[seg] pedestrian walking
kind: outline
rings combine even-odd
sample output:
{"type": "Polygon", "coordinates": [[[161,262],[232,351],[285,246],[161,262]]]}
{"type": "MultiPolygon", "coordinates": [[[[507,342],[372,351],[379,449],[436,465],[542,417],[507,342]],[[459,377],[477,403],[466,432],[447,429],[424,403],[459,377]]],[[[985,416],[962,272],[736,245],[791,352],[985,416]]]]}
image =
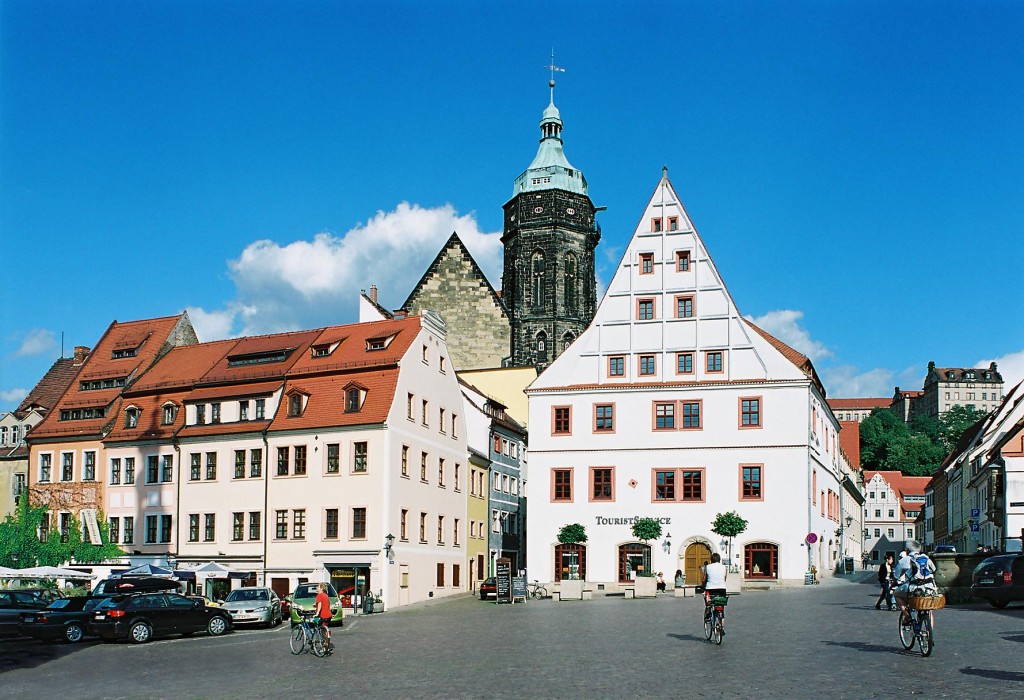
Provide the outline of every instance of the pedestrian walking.
{"type": "Polygon", "coordinates": [[[894,605],[891,595],[891,585],[894,559],[892,554],[887,553],[878,570],[878,580],[881,587],[881,592],[875,605],[876,610],[880,610],[884,601],[889,610],[893,610],[894,605]]]}

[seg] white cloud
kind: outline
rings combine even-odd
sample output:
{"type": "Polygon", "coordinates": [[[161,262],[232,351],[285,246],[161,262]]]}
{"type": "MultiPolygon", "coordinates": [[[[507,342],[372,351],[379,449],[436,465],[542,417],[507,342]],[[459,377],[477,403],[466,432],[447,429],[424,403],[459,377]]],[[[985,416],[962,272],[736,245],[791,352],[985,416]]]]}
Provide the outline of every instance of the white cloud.
{"type": "Polygon", "coordinates": [[[400,306],[453,231],[457,233],[493,286],[500,289],[503,251],[499,233],[480,232],[473,214],[459,216],[451,205],[428,209],[402,202],[391,212],[378,212],[373,218],[340,236],[327,232],[318,233],[310,240],[302,240],[282,245],[272,240],[259,240],[248,245],[237,259],[228,263],[237,291],[236,299],[217,311],[193,307],[188,309],[201,340],[205,341],[238,335],[250,335],[354,322],[358,320],[358,293],[376,284],[381,305],[391,309],[400,306]]]}
{"type": "Polygon", "coordinates": [[[14,353],[15,357],[25,357],[42,355],[54,350],[57,348],[56,336],[53,331],[45,329],[32,329],[26,333],[19,347],[14,353]]]}
{"type": "Polygon", "coordinates": [[[832,357],[833,353],[823,344],[812,339],[809,332],[801,326],[799,322],[804,315],[803,311],[793,310],[770,311],[759,317],[747,316],[748,319],[767,332],[805,355],[813,362],[832,357]]]}
{"type": "Polygon", "coordinates": [[[880,368],[859,372],[856,367],[849,365],[839,365],[822,369],[820,375],[829,398],[859,398],[872,397],[879,398],[892,396],[894,392],[894,374],[891,370],[880,368]]]}
{"type": "Polygon", "coordinates": [[[28,389],[16,388],[9,390],[0,390],[0,401],[7,403],[11,403],[18,404],[28,395],[28,389]]]}
{"type": "Polygon", "coordinates": [[[1024,350],[991,359],[982,360],[976,363],[975,367],[980,368],[988,368],[991,362],[997,363],[997,369],[1004,381],[1004,392],[1007,392],[1023,380],[1024,380],[1024,350]]]}

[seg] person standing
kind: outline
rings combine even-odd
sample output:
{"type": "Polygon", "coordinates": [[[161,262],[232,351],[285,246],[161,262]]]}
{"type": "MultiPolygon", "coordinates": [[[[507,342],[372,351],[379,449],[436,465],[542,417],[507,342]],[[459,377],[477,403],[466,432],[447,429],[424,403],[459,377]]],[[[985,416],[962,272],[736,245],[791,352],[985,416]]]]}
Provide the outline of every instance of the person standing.
{"type": "Polygon", "coordinates": [[[880,610],[883,602],[887,605],[889,610],[893,610],[893,603],[891,597],[891,585],[894,556],[890,553],[885,556],[880,566],[878,572],[878,580],[881,587],[881,592],[875,605],[875,610],[880,610]]]}
{"type": "Polygon", "coordinates": [[[330,624],[333,614],[330,608],[330,602],[326,590],[326,584],[320,583],[318,587],[318,591],[315,600],[315,608],[314,610],[317,621],[323,628],[324,636],[326,641],[328,654],[333,650],[333,644],[331,643],[330,624]]]}

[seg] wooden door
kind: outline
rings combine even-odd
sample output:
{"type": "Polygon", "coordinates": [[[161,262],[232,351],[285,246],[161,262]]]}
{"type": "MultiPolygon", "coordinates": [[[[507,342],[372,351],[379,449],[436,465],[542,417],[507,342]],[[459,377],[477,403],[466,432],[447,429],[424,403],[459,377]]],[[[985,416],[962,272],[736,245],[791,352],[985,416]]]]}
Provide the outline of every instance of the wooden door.
{"type": "Polygon", "coordinates": [[[702,567],[711,561],[711,550],[706,544],[700,543],[693,543],[686,548],[684,558],[684,573],[686,585],[702,585],[703,581],[702,567]]]}

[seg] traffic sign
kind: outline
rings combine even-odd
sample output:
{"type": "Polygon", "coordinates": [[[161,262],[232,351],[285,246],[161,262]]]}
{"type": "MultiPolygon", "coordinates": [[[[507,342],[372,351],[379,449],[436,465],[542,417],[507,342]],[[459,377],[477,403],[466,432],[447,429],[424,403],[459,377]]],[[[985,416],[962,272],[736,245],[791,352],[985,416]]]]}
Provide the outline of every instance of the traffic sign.
{"type": "Polygon", "coordinates": [[[974,522],[970,523],[970,528],[971,532],[978,532],[980,529],[980,525],[977,523],[972,523],[974,522]]]}
{"type": "Polygon", "coordinates": [[[980,509],[976,508],[972,508],[970,512],[970,517],[972,518],[976,518],[980,517],[980,509]]]}

